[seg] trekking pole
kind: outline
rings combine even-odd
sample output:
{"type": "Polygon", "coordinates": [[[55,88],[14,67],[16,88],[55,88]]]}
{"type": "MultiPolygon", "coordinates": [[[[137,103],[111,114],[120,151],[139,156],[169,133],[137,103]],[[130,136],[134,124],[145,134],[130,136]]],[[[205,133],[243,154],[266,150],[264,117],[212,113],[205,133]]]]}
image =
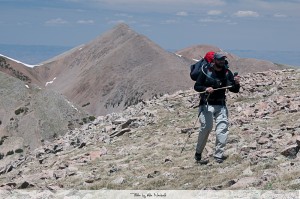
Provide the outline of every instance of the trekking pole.
{"type": "MultiPolygon", "coordinates": [[[[180,155],[182,153],[185,148],[186,144],[187,144],[188,140],[190,137],[192,133],[192,129],[188,134],[188,136],[185,142],[183,147],[182,147],[180,155]]],[[[198,121],[199,115],[200,117],[200,111],[196,119],[192,128],[193,130],[195,128],[196,124],[198,121]]]]}
{"type": "MultiPolygon", "coordinates": [[[[214,90],[218,90],[230,88],[233,86],[225,86],[227,87],[222,87],[214,89],[212,90],[216,91],[214,90]]],[[[199,94],[204,93],[207,91],[202,91],[204,92],[199,92],[199,94]]]]}
{"type": "MultiPolygon", "coordinates": [[[[206,93],[206,91],[202,91],[204,92],[199,92],[191,94],[190,94],[184,96],[180,96],[172,98],[173,99],[181,98],[182,97],[186,97],[198,94],[206,93]]],[[[213,89],[214,91],[218,90],[231,88],[233,86],[227,86],[225,87],[224,87],[213,89]]]]}

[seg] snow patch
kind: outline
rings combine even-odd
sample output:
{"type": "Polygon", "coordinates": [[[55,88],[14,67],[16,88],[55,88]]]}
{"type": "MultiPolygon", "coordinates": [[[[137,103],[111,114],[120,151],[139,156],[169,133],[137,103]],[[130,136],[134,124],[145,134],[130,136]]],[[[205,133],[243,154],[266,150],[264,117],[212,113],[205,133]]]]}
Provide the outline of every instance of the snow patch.
{"type": "Polygon", "coordinates": [[[81,51],[85,45],[83,44],[82,43],[82,47],[81,47],[77,50],[81,51]]]}
{"type": "Polygon", "coordinates": [[[29,88],[28,84],[27,86],[26,84],[25,87],[29,88]]]}
{"type": "Polygon", "coordinates": [[[49,85],[47,84],[52,84],[56,78],[56,76],[52,81],[46,82],[45,86],[49,85]]]}
{"type": "MultiPolygon", "coordinates": [[[[178,56],[178,57],[182,57],[182,55],[176,53],[174,54],[178,56]]],[[[192,59],[192,60],[197,62],[201,60],[196,59],[192,59]]]]}

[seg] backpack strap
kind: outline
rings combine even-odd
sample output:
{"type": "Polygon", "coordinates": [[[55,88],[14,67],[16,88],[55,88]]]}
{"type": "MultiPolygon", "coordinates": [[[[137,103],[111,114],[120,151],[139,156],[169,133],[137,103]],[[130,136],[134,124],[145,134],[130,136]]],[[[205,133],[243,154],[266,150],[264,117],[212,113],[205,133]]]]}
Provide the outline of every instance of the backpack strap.
{"type": "Polygon", "coordinates": [[[210,79],[214,79],[213,76],[213,70],[211,66],[211,65],[208,64],[206,65],[203,67],[202,66],[202,71],[204,75],[210,79]]]}

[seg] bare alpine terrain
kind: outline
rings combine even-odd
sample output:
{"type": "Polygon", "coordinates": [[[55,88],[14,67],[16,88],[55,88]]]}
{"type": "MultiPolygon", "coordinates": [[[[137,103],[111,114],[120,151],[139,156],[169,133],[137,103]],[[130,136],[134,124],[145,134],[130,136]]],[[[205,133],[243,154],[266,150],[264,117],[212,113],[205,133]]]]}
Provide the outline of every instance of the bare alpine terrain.
{"type": "MultiPolygon", "coordinates": [[[[114,190],[127,189],[152,190],[232,190],[254,189],[267,190],[296,190],[300,188],[299,173],[300,125],[299,114],[300,106],[299,89],[300,71],[263,60],[240,58],[228,52],[230,68],[233,72],[238,71],[241,76],[241,90],[239,94],[229,93],[227,102],[230,115],[230,132],[226,151],[228,158],[221,164],[214,162],[213,157],[215,133],[210,134],[204,155],[211,161],[206,165],[195,164],[194,155],[199,125],[197,117],[198,94],[192,89],[194,83],[189,76],[190,65],[210,51],[222,51],[218,47],[203,45],[192,46],[173,53],[165,51],[146,37],[135,32],[123,23],[88,43],[77,47],[32,68],[0,56],[0,189],[5,190],[21,189],[34,190],[49,190],[51,195],[53,191],[77,189],[83,190],[110,189],[114,190]]],[[[9,192],[1,192],[0,196],[5,198],[9,192]]]]}
{"type": "Polygon", "coordinates": [[[92,122],[70,131],[66,131],[65,135],[59,136],[52,142],[46,142],[36,150],[25,153],[16,153],[4,155],[2,162],[8,158],[15,160],[1,166],[0,185],[3,189],[38,189],[42,190],[81,189],[136,189],[147,190],[151,189],[184,190],[236,190],[240,189],[285,190],[296,190],[300,188],[299,175],[300,162],[299,155],[300,142],[299,133],[300,128],[299,113],[300,108],[299,87],[300,71],[293,69],[244,74],[242,78],[242,88],[239,94],[229,93],[227,102],[230,113],[230,130],[226,152],[228,158],[221,164],[214,162],[212,155],[214,150],[214,131],[209,137],[204,155],[211,161],[206,165],[198,165],[193,158],[198,132],[197,111],[198,95],[192,90],[179,91],[171,95],[166,94],[156,99],[141,102],[119,113],[112,113],[105,116],[99,116],[92,122]]]}
{"type": "Polygon", "coordinates": [[[61,95],[52,91],[47,90],[43,90],[33,84],[32,85],[26,84],[24,82],[2,73],[0,73],[0,94],[1,92],[0,99],[1,106],[0,113],[0,119],[1,123],[0,128],[0,135],[2,140],[0,145],[2,154],[5,154],[9,151],[13,151],[19,148],[25,151],[24,147],[33,149],[36,147],[41,145],[41,140],[50,140],[61,134],[66,130],[80,126],[79,122],[82,122],[82,118],[88,117],[88,114],[68,101],[61,95]],[[7,143],[10,139],[11,143],[7,143]],[[7,141],[3,142],[5,138],[7,141]]]}

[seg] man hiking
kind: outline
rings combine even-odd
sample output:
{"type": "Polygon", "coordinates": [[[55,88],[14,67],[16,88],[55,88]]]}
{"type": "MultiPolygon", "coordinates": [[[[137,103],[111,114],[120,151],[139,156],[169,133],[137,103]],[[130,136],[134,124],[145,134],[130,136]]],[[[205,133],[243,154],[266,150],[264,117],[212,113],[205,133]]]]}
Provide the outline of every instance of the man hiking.
{"type": "Polygon", "coordinates": [[[198,163],[203,164],[207,164],[209,160],[202,160],[202,153],[205,147],[209,134],[213,127],[213,119],[216,123],[216,146],[214,156],[217,163],[221,163],[225,160],[224,154],[224,150],[228,134],[228,111],[226,105],[226,97],[225,93],[227,87],[231,92],[238,93],[240,88],[240,80],[239,76],[234,76],[231,72],[226,65],[227,60],[225,54],[217,51],[214,55],[213,63],[202,68],[195,84],[194,89],[199,92],[203,92],[199,95],[201,96],[199,107],[199,118],[201,126],[199,132],[197,147],[196,148],[195,159],[198,163]]]}

